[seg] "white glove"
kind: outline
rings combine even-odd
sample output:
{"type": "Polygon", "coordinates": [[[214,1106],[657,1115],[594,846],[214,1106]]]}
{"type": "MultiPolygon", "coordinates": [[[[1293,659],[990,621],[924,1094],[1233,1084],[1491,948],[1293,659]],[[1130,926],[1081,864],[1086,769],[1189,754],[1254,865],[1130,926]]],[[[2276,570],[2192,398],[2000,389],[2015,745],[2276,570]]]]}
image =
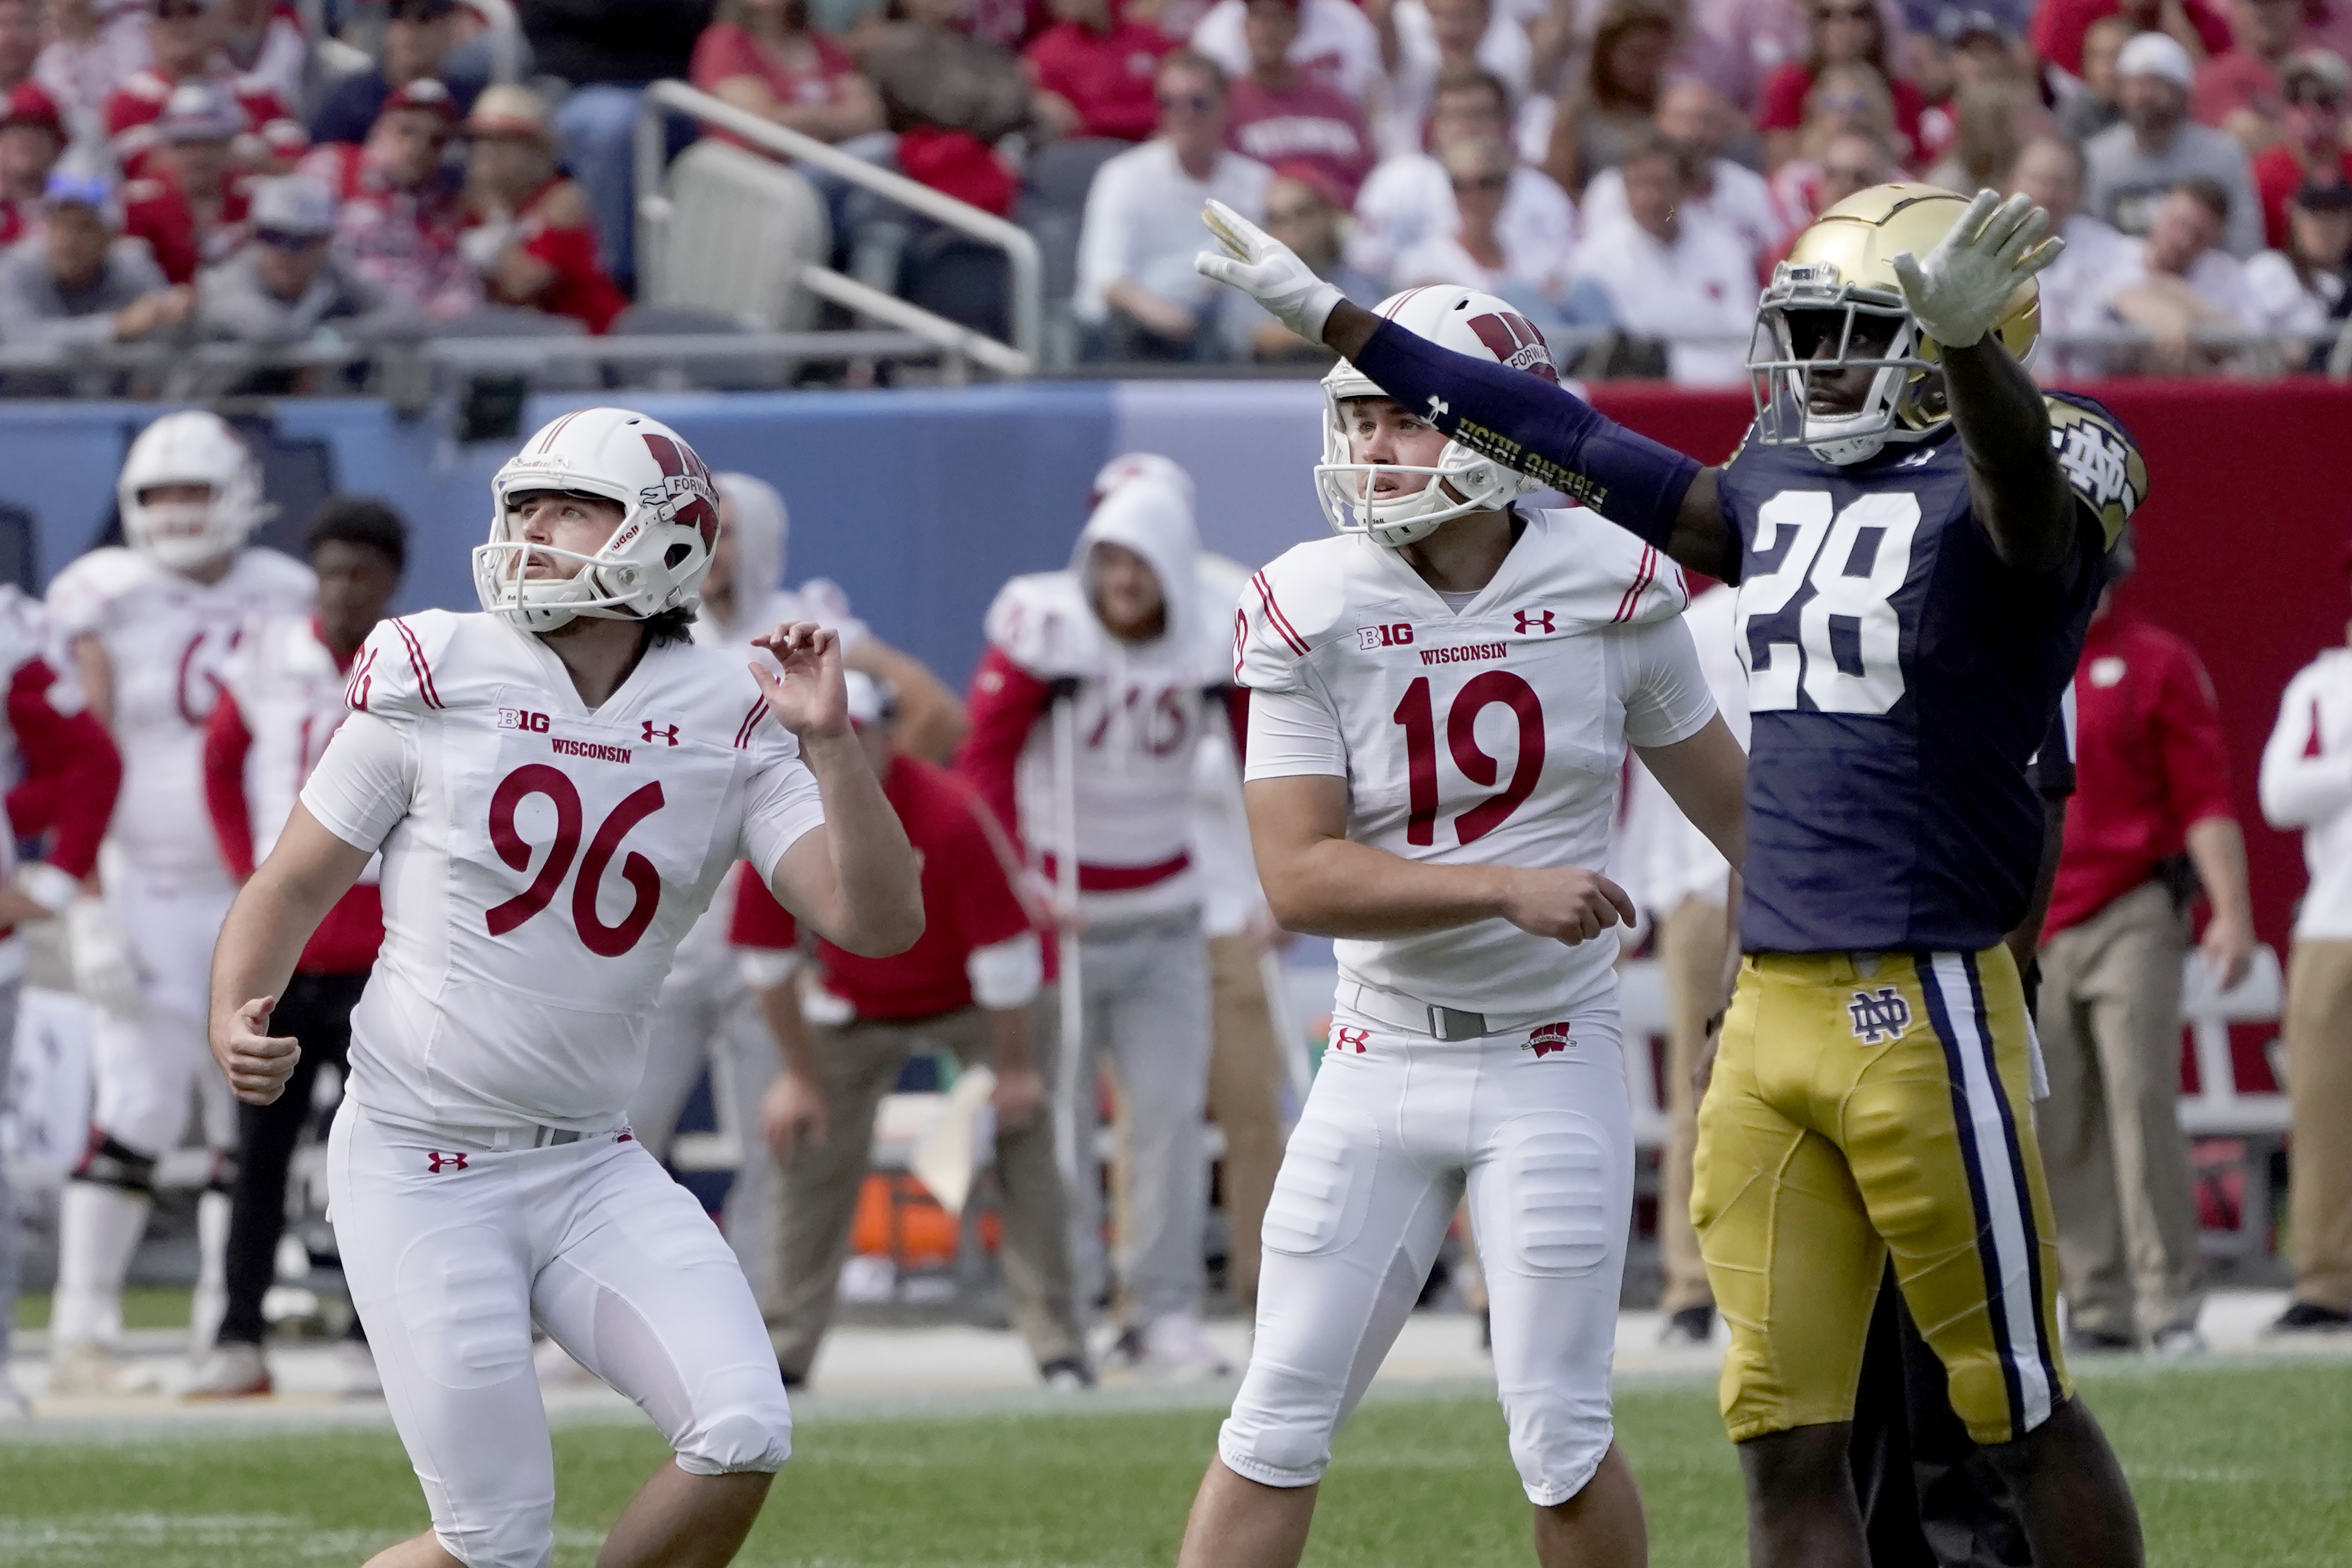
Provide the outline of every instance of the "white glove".
{"type": "Polygon", "coordinates": [[[1202,218],[1223,249],[1198,253],[1193,265],[1198,274],[1244,291],[1290,330],[1311,342],[1321,342],[1322,330],[1334,308],[1345,298],[1339,288],[1321,278],[1292,250],[1226,204],[1213,199],[1206,204],[1202,218]]]}
{"type": "Polygon", "coordinates": [[[100,898],[86,896],[75,899],[67,908],[65,917],[72,972],[77,991],[92,1005],[121,1017],[136,1017],[145,1010],[137,969],[126,937],[100,898]]]}
{"type": "Polygon", "coordinates": [[[2064,241],[2048,235],[2049,214],[2023,193],[2002,200],[1994,191],[1980,190],[1953,229],[1931,249],[1923,262],[1904,251],[1891,259],[1906,305],[1930,339],[1946,347],[1963,348],[1977,343],[1997,324],[2011,297],[2021,284],[2055,260],[2064,248],[2064,241]]]}

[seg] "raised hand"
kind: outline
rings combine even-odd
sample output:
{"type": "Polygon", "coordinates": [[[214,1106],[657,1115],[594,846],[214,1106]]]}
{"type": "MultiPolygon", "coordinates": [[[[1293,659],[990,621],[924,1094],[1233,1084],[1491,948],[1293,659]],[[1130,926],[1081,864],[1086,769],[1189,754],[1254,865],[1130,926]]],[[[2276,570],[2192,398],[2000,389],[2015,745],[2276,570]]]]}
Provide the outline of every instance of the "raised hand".
{"type": "Polygon", "coordinates": [[[837,633],[811,622],[780,623],[772,632],[752,639],[752,645],[771,653],[782,670],[780,675],[756,660],[749,665],[769,708],[780,725],[799,738],[847,737],[850,730],[845,686],[837,633]]]}
{"type": "Polygon", "coordinates": [[[1337,287],[1319,277],[1296,253],[1225,204],[1213,199],[1206,204],[1202,218],[1223,248],[1198,253],[1193,267],[1200,275],[1244,290],[1294,333],[1312,342],[1320,342],[1325,323],[1343,296],[1337,287]]]}
{"type": "Polygon", "coordinates": [[[257,1106],[272,1103],[280,1096],[301,1055],[296,1038],[270,1036],[267,1032],[277,998],[268,997],[251,999],[236,1009],[226,1030],[211,1041],[214,1054],[238,1101],[257,1106]]]}
{"type": "Polygon", "coordinates": [[[2003,200],[1991,190],[1980,190],[1954,227],[1921,259],[1906,251],[1891,258],[1906,303],[1928,337],[1944,347],[1963,348],[1975,344],[1998,322],[2015,291],[2063,252],[2064,241],[2049,235],[2049,214],[2022,193],[2003,200]]]}

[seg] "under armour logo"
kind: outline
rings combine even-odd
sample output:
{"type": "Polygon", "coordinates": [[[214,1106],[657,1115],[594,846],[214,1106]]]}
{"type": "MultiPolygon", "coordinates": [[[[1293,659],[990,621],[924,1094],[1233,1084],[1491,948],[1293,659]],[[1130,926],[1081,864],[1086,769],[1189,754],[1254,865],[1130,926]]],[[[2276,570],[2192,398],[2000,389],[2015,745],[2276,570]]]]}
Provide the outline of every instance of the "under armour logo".
{"type": "Polygon", "coordinates": [[[1906,998],[1893,987],[1882,987],[1874,993],[1856,989],[1848,1009],[1855,1039],[1873,1045],[1887,1040],[1899,1040],[1911,1020],[1911,1011],[1906,998]]]}
{"type": "Polygon", "coordinates": [[[1351,1050],[1359,1054],[1366,1053],[1369,1037],[1369,1029],[1339,1026],[1335,1030],[1332,1050],[1341,1051],[1351,1050]]]}
{"type": "Polygon", "coordinates": [[[1515,627],[1517,633],[1523,636],[1536,631],[1549,635],[1556,630],[1553,611],[1544,610],[1533,612],[1523,611],[1514,612],[1515,627]]]}
{"type": "Polygon", "coordinates": [[[1533,1030],[1523,1049],[1531,1050],[1538,1060],[1548,1054],[1565,1051],[1571,1044],[1570,1037],[1571,1024],[1566,1020],[1538,1026],[1533,1030]]]}
{"type": "Polygon", "coordinates": [[[1450,405],[1435,393],[1431,393],[1428,398],[1430,415],[1433,422],[1451,413],[1450,405]]]}
{"type": "Polygon", "coordinates": [[[1933,461],[1938,454],[1938,447],[1927,446],[1920,449],[1906,456],[1895,465],[1898,468],[1923,466],[1933,461]]]}
{"type": "Polygon", "coordinates": [[[459,1171],[467,1170],[467,1155],[462,1152],[447,1153],[437,1151],[428,1151],[428,1174],[440,1174],[445,1168],[459,1171]]]}
{"type": "Polygon", "coordinates": [[[662,740],[671,747],[678,746],[678,727],[674,724],[659,728],[651,719],[642,720],[642,744],[650,744],[657,740],[662,740]]]}

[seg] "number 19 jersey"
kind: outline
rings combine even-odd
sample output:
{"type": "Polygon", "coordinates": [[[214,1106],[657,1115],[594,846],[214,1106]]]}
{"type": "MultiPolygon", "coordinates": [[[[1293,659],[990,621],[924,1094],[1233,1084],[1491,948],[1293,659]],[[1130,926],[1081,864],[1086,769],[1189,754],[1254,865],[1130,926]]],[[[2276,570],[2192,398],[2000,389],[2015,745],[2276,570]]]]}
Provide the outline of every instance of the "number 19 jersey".
{"type": "Polygon", "coordinates": [[[1736,648],[1748,668],[1751,728],[1742,941],[1748,951],[1979,951],[2001,940],[2023,915],[2041,854],[2043,808],[2025,772],[2071,680],[2103,577],[2100,561],[2147,491],[2143,460],[2120,424],[2091,400],[2049,394],[2052,439],[2068,484],[2093,518],[2062,568],[2038,578],[2012,572],[2000,559],[1974,514],[1965,453],[1953,430],[1843,468],[1801,449],[1747,444],[1720,473],[1721,514],[1740,540],[1741,579],[1735,614],[1736,648]]]}
{"type": "MultiPolygon", "coordinates": [[[[1633,538],[1581,508],[1521,514],[1525,527],[1493,580],[1457,612],[1394,552],[1359,535],[1325,538],[1295,548],[1252,578],[1236,621],[1236,681],[1251,689],[1247,778],[1339,775],[1349,784],[1348,838],[1414,862],[1601,869],[1607,858],[1625,746],[1667,746],[1697,733],[1717,711],[1680,613],[1689,596],[1677,569],[1633,538]]],[[[1490,1021],[1560,1017],[1610,996],[1618,946],[1612,936],[1572,947],[1493,919],[1416,936],[1336,943],[1341,978],[1431,1005],[1486,1013],[1490,1021]]]]}
{"type": "Polygon", "coordinates": [[[737,656],[677,643],[653,647],[600,708],[586,709],[559,658],[541,641],[489,615],[427,612],[379,624],[354,664],[346,698],[352,710],[301,792],[303,804],[331,833],[362,849],[381,849],[385,945],[353,1018],[351,1094],[377,1116],[429,1127],[541,1124],[595,1132],[617,1124],[643,1073],[647,1017],[677,947],[738,858],[769,878],[791,843],[823,821],[815,784],[737,656]]]}

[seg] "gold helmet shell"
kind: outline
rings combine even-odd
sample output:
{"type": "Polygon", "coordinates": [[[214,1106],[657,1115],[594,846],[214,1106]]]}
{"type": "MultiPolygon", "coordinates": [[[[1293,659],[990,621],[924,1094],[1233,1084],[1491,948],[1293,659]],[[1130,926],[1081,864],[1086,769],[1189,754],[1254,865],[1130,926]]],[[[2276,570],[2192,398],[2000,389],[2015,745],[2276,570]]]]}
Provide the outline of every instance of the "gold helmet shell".
{"type": "MultiPolygon", "coordinates": [[[[1758,312],[1758,349],[1748,363],[1759,411],[1758,440],[1765,444],[1810,445],[1827,461],[1851,464],[1875,455],[1886,443],[1922,440],[1948,419],[1937,371],[1941,348],[1924,334],[1904,302],[1892,258],[1906,252],[1922,258],[1950,232],[1969,205],[1969,198],[1937,187],[1899,181],[1865,189],[1827,209],[1800,235],[1764,293],[1758,312]],[[1812,373],[1864,367],[1880,369],[1862,408],[1850,414],[1815,414],[1809,409],[1812,373]],[[1827,357],[1807,349],[1790,330],[1790,312],[1844,312],[1839,351],[1827,357]],[[1857,317],[1895,319],[1892,339],[1883,350],[1852,353],[1857,317]]],[[[1993,331],[2021,362],[2032,354],[2040,332],[2039,287],[2029,278],[2013,293],[1993,331]]]]}

